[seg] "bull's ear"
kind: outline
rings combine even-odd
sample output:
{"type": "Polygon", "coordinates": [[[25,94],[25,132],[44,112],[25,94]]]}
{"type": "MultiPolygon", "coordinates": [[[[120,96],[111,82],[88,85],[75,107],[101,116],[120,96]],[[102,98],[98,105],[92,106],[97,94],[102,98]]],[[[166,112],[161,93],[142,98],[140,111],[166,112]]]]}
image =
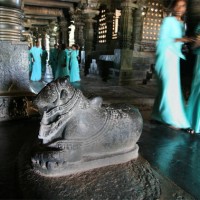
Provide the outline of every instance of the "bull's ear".
{"type": "Polygon", "coordinates": [[[60,96],[60,100],[63,100],[67,99],[68,95],[67,91],[64,89],[62,91],[61,89],[60,96]]]}

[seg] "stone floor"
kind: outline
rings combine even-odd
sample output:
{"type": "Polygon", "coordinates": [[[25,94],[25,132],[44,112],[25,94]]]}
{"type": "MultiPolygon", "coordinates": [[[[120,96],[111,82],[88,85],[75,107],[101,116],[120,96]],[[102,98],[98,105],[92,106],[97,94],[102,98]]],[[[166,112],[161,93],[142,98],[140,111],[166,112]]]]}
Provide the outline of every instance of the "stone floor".
{"type": "MultiPolygon", "coordinates": [[[[172,181],[176,185],[195,198],[200,200],[200,161],[199,157],[200,153],[200,135],[191,136],[181,131],[174,130],[164,125],[154,124],[150,124],[150,116],[153,103],[156,92],[156,87],[155,82],[149,82],[146,86],[141,83],[133,85],[135,86],[123,87],[118,85],[116,80],[114,79],[103,82],[98,76],[90,76],[82,78],[81,82],[74,85],[76,87],[81,89],[85,95],[89,97],[96,96],[102,96],[105,104],[118,103],[125,103],[135,105],[140,111],[144,120],[144,125],[143,132],[139,141],[140,155],[149,162],[152,168],[162,176],[172,181]]],[[[23,198],[18,187],[18,178],[16,168],[16,164],[18,153],[24,143],[28,140],[35,139],[38,134],[40,120],[36,117],[32,117],[31,119],[16,121],[1,122],[0,127],[0,199],[18,199],[23,198]]],[[[45,85],[42,83],[31,83],[32,91],[36,93],[45,85]]],[[[182,198],[177,196],[173,199],[180,199],[182,198]]]]}

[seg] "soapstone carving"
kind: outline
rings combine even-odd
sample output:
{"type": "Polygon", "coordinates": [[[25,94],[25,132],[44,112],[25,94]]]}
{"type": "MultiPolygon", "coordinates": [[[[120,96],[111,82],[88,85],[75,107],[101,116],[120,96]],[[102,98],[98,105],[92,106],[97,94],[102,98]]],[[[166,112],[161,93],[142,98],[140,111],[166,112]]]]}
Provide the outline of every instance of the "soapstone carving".
{"type": "Polygon", "coordinates": [[[122,163],[138,158],[138,147],[137,142],[141,134],[143,125],[143,121],[138,109],[131,106],[114,107],[101,105],[103,101],[101,97],[96,97],[92,99],[86,98],[80,90],[73,87],[69,82],[68,78],[64,77],[47,84],[37,96],[34,102],[43,116],[42,118],[38,137],[42,142],[32,149],[32,165],[35,170],[41,174],[47,176],[60,176],[72,174],[110,165],[122,163]]]}

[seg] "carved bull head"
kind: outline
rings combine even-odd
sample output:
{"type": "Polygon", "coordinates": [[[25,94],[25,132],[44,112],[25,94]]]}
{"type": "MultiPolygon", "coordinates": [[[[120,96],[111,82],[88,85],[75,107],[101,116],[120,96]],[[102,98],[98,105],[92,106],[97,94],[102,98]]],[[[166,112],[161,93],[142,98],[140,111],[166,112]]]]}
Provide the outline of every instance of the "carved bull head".
{"type": "Polygon", "coordinates": [[[42,89],[36,97],[33,103],[38,107],[39,111],[41,114],[45,111],[48,111],[55,107],[63,104],[69,101],[73,96],[76,90],[76,89],[72,87],[69,83],[69,77],[64,77],[59,79],[58,79],[47,84],[47,86],[42,89]]]}

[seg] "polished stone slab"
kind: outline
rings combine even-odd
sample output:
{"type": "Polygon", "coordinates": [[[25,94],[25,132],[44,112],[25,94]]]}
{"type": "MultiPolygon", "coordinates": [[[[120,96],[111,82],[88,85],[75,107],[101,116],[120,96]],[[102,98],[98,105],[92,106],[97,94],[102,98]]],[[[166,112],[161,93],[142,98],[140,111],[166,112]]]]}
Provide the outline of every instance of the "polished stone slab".
{"type": "Polygon", "coordinates": [[[155,124],[145,123],[142,135],[139,141],[140,153],[144,158],[148,160],[152,167],[154,167],[160,173],[174,182],[183,189],[194,196],[196,199],[200,199],[200,161],[199,157],[200,153],[200,135],[196,135],[192,136],[180,130],[174,130],[164,125],[160,124],[155,124]]]}

